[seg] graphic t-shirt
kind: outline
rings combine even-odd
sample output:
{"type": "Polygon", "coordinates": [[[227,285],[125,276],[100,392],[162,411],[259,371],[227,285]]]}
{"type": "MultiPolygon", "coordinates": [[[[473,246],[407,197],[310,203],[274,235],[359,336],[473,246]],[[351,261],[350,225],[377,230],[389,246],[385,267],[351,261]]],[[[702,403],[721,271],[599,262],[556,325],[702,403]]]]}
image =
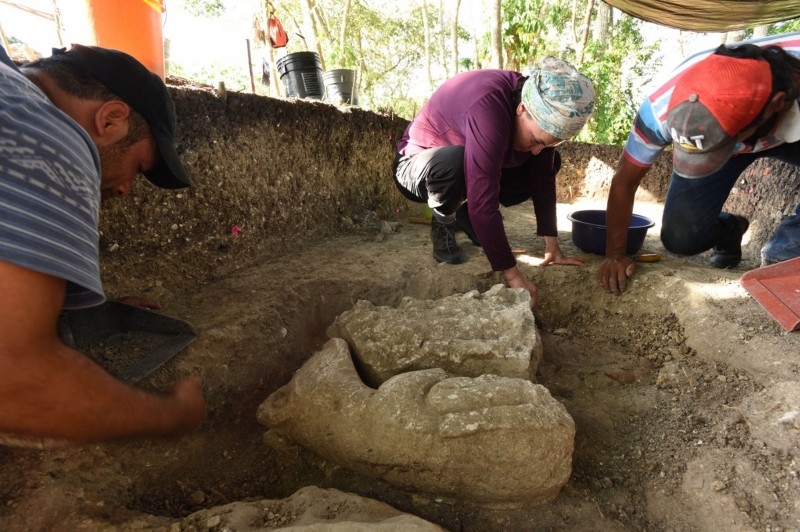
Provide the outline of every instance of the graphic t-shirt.
{"type": "MultiPolygon", "coordinates": [[[[653,92],[642,104],[636,116],[633,127],[624,148],[624,156],[632,163],[642,167],[650,167],[661,153],[673,140],[669,129],[666,124],[667,109],[674,88],[682,73],[692,66],[712,54],[715,50],[708,50],[688,57],[670,74],[669,79],[653,92]]],[[[752,144],[740,142],[735,146],[733,154],[758,152],[772,148],[784,143],[797,142],[800,138],[800,111],[797,101],[793,106],[781,116],[772,131],[752,144]]],[[[771,46],[779,46],[792,55],[800,57],[800,32],[744,41],[736,44],[752,43],[762,47],[771,46]]]]}

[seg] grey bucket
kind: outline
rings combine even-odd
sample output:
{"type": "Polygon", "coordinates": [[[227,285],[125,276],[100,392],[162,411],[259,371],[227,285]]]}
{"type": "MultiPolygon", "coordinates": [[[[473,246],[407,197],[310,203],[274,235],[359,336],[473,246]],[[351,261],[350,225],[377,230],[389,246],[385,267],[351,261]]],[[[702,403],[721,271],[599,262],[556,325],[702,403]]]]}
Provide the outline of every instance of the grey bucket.
{"type": "Polygon", "coordinates": [[[357,87],[354,86],[355,72],[349,69],[337,69],[324,72],[322,75],[323,83],[325,87],[326,99],[329,103],[336,105],[344,104],[355,105],[359,104],[357,87]]]}

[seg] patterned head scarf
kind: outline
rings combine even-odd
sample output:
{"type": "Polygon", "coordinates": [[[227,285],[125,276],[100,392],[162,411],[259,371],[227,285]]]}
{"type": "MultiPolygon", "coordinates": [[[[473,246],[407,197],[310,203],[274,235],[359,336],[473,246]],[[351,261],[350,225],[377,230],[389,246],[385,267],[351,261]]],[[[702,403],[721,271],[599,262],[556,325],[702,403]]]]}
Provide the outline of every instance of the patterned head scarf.
{"type": "Polygon", "coordinates": [[[559,139],[568,139],[577,134],[587,121],[593,110],[594,104],[594,90],[591,80],[577,71],[574,66],[562,60],[550,57],[544,60],[540,68],[533,67],[529,78],[523,85],[521,99],[528,111],[543,131],[559,139]]]}

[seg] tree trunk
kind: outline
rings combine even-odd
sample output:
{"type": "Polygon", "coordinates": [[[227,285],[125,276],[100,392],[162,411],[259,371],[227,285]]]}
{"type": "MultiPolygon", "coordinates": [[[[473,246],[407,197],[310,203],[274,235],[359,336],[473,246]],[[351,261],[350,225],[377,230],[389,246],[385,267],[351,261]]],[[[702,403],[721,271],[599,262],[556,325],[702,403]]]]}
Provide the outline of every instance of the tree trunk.
{"type": "Polygon", "coordinates": [[[738,42],[742,41],[745,35],[745,30],[733,30],[735,31],[730,31],[724,34],[723,44],[729,44],[738,42]]]}
{"type": "Polygon", "coordinates": [[[323,33],[327,38],[332,39],[332,34],[330,31],[326,21],[322,16],[321,12],[316,4],[312,9],[311,14],[316,28],[321,28],[323,33]]]}
{"type": "Polygon", "coordinates": [[[753,37],[755,38],[764,37],[768,36],[771,25],[768,24],[759,26],[753,28],[753,37]]]}
{"type": "Polygon", "coordinates": [[[314,19],[321,28],[325,35],[332,35],[324,12],[321,9],[318,2],[313,5],[312,12],[314,19]]]}
{"type": "Polygon", "coordinates": [[[502,30],[502,0],[493,0],[493,5],[491,25],[492,59],[492,68],[503,69],[503,64],[502,30]]]}
{"type": "Polygon", "coordinates": [[[479,36],[480,26],[476,19],[477,5],[477,0],[470,0],[473,4],[473,8],[471,9],[472,25],[473,30],[472,33],[474,49],[475,61],[472,69],[481,69],[482,65],[480,55],[480,49],[479,36]]]}
{"type": "Polygon", "coordinates": [[[577,33],[577,10],[578,12],[577,0],[573,0],[572,9],[572,22],[571,26],[572,30],[573,41],[576,46],[579,44],[577,33]]]}
{"type": "Polygon", "coordinates": [[[425,52],[425,59],[427,80],[430,91],[433,91],[433,84],[431,72],[431,46],[430,29],[427,11],[427,0],[422,0],[422,13],[424,33],[425,52]]]}
{"type": "Polygon", "coordinates": [[[452,61],[451,65],[451,69],[454,75],[458,74],[459,70],[458,63],[458,19],[461,0],[456,0],[454,18],[451,27],[451,41],[452,53],[451,57],[452,61]]]}
{"type": "Polygon", "coordinates": [[[449,68],[446,59],[445,31],[444,22],[444,11],[443,0],[439,0],[439,43],[440,61],[445,71],[445,79],[449,79],[449,68]]]}
{"type": "Polygon", "coordinates": [[[598,5],[598,14],[595,23],[594,34],[596,39],[600,44],[601,53],[606,51],[608,40],[608,33],[612,23],[612,10],[611,6],[601,0],[598,5]]]}
{"type": "Polygon", "coordinates": [[[584,21],[582,39],[580,45],[580,51],[578,59],[578,66],[582,65],[584,57],[586,45],[588,41],[589,28],[591,20],[591,17],[594,6],[595,0],[589,0],[584,21]]]}
{"type": "Polygon", "coordinates": [[[323,70],[325,70],[324,60],[321,48],[318,39],[316,25],[313,18],[311,5],[309,0],[300,0],[301,7],[303,14],[304,32],[304,39],[308,48],[317,52],[321,61],[323,70]]]}
{"type": "Polygon", "coordinates": [[[346,32],[348,19],[351,0],[346,0],[342,18],[341,29],[339,43],[339,58],[338,62],[341,68],[345,68],[345,46],[346,32]]]}
{"type": "Polygon", "coordinates": [[[64,40],[63,36],[64,30],[63,26],[61,22],[61,12],[57,0],[52,0],[53,12],[55,20],[57,35],[60,48],[64,46],[64,40]]]}

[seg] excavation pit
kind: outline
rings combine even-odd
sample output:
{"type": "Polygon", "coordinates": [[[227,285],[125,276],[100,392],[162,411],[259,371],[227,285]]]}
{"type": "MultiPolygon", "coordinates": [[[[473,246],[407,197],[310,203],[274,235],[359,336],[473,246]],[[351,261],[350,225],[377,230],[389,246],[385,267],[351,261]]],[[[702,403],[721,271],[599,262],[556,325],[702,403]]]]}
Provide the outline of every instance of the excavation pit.
{"type": "MultiPolygon", "coordinates": [[[[390,487],[387,483],[348,470],[291,445],[279,451],[263,442],[265,428],[256,421],[256,407],[285,383],[326,340],[326,328],[360,299],[395,307],[404,296],[430,300],[478,289],[482,293],[501,281],[480,251],[459,234],[467,262],[457,266],[437,264],[432,257],[428,226],[408,223],[408,216],[418,214],[393,191],[386,173],[402,124],[361,111],[345,114],[322,105],[265,101],[231,93],[225,105],[209,94],[186,91],[176,96],[183,155],[196,182],[191,192],[159,192],[139,183],[129,203],[117,202],[104,210],[102,243],[105,285],[111,296],[141,294],[159,299],[168,314],[191,322],[199,332],[195,342],[141,384],[163,390],[182,375],[202,376],[209,418],[197,434],[180,440],[96,445],[45,451],[0,447],[0,530],[128,530],[189,531],[189,514],[237,501],[284,498],[307,486],[334,488],[375,499],[453,531],[608,530],[790,530],[800,527],[798,467],[797,381],[800,375],[800,336],[783,331],[737,284],[744,267],[756,265],[757,247],[773,220],[762,213],[776,212],[781,182],[766,181],[760,203],[737,203],[752,209],[753,231],[743,267],[735,271],[711,270],[703,257],[684,259],[665,252],[652,229],[642,249],[662,255],[662,262],[641,265],[623,296],[606,295],[595,276],[601,257],[588,257],[589,267],[538,266],[544,251],[529,204],[502,210],[512,246],[528,250],[518,258],[522,270],[539,287],[541,300],[536,316],[545,349],[536,378],[572,415],[577,428],[571,478],[555,500],[530,508],[491,510],[390,487]],[[309,138],[328,130],[306,125],[316,120],[339,121],[335,138],[309,138]],[[400,223],[396,232],[381,232],[381,220],[400,223]],[[341,153],[355,153],[350,141],[369,151],[346,160],[341,153]],[[289,138],[308,152],[285,152],[289,138]]],[[[615,147],[564,146],[565,167],[559,186],[559,219],[568,227],[565,212],[598,206],[619,153],[615,147]]],[[[664,186],[646,186],[651,202],[639,204],[657,213],[664,186]]],[[[567,254],[579,254],[564,227],[559,240],[567,254]]],[[[731,201],[754,200],[743,192],[731,201]]]]}

